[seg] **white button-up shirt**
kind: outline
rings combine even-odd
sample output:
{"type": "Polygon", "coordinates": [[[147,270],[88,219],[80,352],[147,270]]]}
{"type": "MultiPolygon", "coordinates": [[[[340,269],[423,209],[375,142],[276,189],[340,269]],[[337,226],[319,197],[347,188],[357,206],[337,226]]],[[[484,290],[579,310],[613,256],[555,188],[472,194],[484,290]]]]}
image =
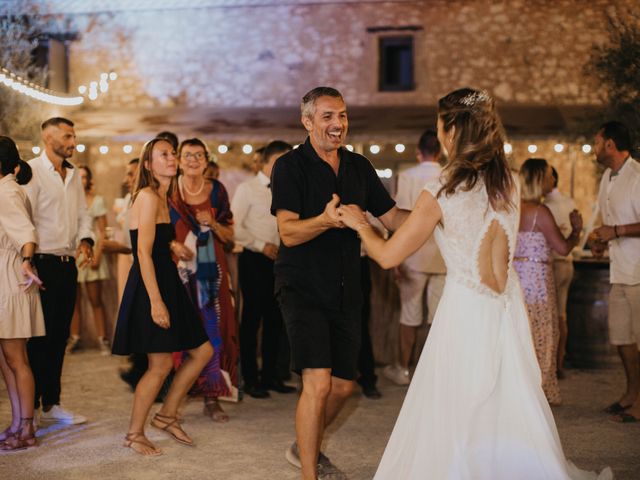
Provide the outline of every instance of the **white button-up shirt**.
{"type": "Polygon", "coordinates": [[[66,175],[64,182],[44,151],[41,155],[29,161],[33,174],[32,180],[23,187],[29,198],[33,211],[33,220],[38,236],[37,253],[74,256],[79,240],[86,238],[93,238],[92,231],[92,220],[87,210],[84,192],[80,176],[74,166],[67,161],[63,164],[66,169],[66,175]]]}
{"type": "MultiPolygon", "coordinates": [[[[602,177],[599,191],[598,202],[603,224],[610,226],[631,224],[640,222],[640,164],[630,156],[625,162],[616,175],[611,176],[611,169],[606,169],[602,177]]],[[[640,284],[640,237],[622,237],[609,241],[610,271],[610,282],[628,285],[640,284]]]]}
{"type": "Polygon", "coordinates": [[[234,228],[235,242],[254,252],[261,253],[267,243],[278,245],[280,241],[277,226],[277,220],[270,212],[272,196],[269,186],[270,180],[261,170],[256,176],[241,183],[237,188],[230,204],[234,219],[234,228]]]}
{"type": "MultiPolygon", "coordinates": [[[[570,219],[570,214],[576,207],[575,203],[571,198],[564,195],[555,187],[552,191],[545,196],[544,203],[550,210],[553,216],[555,221],[564,237],[568,237],[572,230],[570,219]]],[[[571,253],[564,257],[553,252],[552,256],[555,259],[571,259],[571,253]]]]}
{"type": "MultiPolygon", "coordinates": [[[[402,209],[413,210],[418,198],[424,189],[425,185],[429,182],[440,177],[441,172],[441,168],[438,163],[430,161],[425,161],[400,173],[398,179],[396,198],[397,207],[402,209]]],[[[404,265],[414,271],[438,274],[442,274],[446,273],[446,268],[437,245],[433,236],[431,236],[426,243],[404,261],[404,265]]]]}

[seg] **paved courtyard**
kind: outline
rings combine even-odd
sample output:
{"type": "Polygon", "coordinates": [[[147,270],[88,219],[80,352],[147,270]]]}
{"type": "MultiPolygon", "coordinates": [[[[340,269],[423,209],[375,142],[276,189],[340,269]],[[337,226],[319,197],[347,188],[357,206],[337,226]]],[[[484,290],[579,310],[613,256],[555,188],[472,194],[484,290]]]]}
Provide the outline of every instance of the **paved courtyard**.
{"type": "MultiPolygon", "coordinates": [[[[284,452],[294,436],[293,414],[297,395],[274,395],[270,401],[247,398],[240,403],[226,406],[231,418],[228,424],[214,424],[202,415],[201,401],[191,400],[184,407],[185,428],[198,444],[195,448],[179,445],[161,432],[150,429],[149,436],[165,451],[165,455],[155,458],[143,458],[120,446],[127,424],[132,397],[128,388],[117,376],[122,359],[86,352],[68,356],[65,366],[63,394],[63,405],[90,418],[86,425],[67,427],[52,426],[39,432],[41,446],[24,452],[0,455],[0,479],[86,480],[113,479],[159,480],[163,479],[278,480],[298,479],[298,472],[285,461],[284,452]]],[[[610,465],[619,480],[640,480],[640,424],[622,425],[611,423],[599,410],[615,398],[624,383],[621,367],[609,370],[569,370],[567,379],[560,382],[565,404],[553,409],[566,454],[579,467],[594,470],[610,465]]],[[[344,469],[352,480],[368,480],[372,478],[401,405],[406,390],[381,379],[379,385],[383,395],[382,400],[372,401],[356,393],[329,433],[324,449],[333,462],[344,469]]],[[[0,418],[8,419],[9,405],[2,385],[0,389],[0,418]]]]}

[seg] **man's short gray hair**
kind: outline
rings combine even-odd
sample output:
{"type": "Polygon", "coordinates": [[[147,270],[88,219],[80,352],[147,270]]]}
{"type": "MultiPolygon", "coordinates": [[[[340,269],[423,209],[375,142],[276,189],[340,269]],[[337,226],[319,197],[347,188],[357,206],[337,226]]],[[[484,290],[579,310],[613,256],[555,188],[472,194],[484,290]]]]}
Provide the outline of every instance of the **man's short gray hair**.
{"type": "Polygon", "coordinates": [[[301,116],[311,118],[315,113],[315,109],[316,101],[319,97],[326,96],[338,98],[344,101],[341,93],[336,89],[331,87],[322,86],[316,87],[305,94],[302,99],[301,106],[301,116]]]}

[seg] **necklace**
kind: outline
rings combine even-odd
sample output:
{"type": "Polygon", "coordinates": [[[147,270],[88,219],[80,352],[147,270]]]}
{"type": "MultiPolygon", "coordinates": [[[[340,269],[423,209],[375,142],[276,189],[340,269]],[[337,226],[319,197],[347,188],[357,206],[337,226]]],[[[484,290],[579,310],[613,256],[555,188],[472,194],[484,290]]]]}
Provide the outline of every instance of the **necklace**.
{"type": "Polygon", "coordinates": [[[195,196],[199,195],[202,191],[206,182],[205,182],[204,178],[199,188],[196,192],[193,192],[188,189],[184,183],[182,177],[181,179],[180,177],[179,182],[180,187],[190,195],[195,196]]]}

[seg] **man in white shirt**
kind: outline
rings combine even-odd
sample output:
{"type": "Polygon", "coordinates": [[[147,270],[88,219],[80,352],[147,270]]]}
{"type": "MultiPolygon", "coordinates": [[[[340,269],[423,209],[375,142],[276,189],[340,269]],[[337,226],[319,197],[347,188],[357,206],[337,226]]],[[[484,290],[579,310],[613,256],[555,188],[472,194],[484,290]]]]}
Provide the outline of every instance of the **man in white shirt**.
{"type": "Polygon", "coordinates": [[[283,393],[295,392],[295,388],[284,384],[277,374],[277,361],[284,328],[281,314],[274,295],[274,278],[273,265],[278,252],[279,240],[276,218],[269,213],[272,200],[270,186],[270,175],[275,161],[281,156],[292,149],[291,145],[281,141],[273,141],[265,147],[261,157],[262,167],[254,177],[240,184],[235,192],[231,205],[235,223],[235,241],[244,248],[239,258],[239,278],[243,301],[240,330],[241,365],[245,392],[255,398],[266,398],[270,396],[268,389],[283,393]],[[257,334],[262,319],[262,371],[258,374],[257,359],[257,334]]]}
{"type": "Polygon", "coordinates": [[[39,240],[34,260],[39,276],[43,280],[45,289],[40,292],[47,336],[30,339],[28,343],[28,353],[35,380],[35,405],[37,410],[42,403],[41,422],[56,422],[75,424],[86,422],[86,418],[64,409],[60,406],[61,376],[66,344],[76,298],[77,272],[74,256],[79,249],[88,263],[92,258],[92,224],[87,209],[81,180],[77,170],[67,159],[71,157],[76,145],[74,125],[69,119],[56,117],[43,122],[42,127],[43,153],[29,162],[33,172],[32,181],[24,187],[33,209],[33,218],[39,240]]]}
{"type": "MultiPolygon", "coordinates": [[[[432,236],[421,248],[408,258],[398,269],[398,285],[401,301],[400,324],[400,354],[399,365],[390,365],[383,370],[383,374],[398,385],[406,385],[410,384],[409,365],[416,342],[418,330],[423,322],[424,297],[426,288],[428,316],[428,323],[431,324],[444,287],[446,269],[438,248],[432,236]]],[[[416,154],[418,165],[399,173],[396,198],[397,208],[412,210],[426,183],[441,176],[441,168],[439,163],[440,147],[435,131],[426,131],[419,139],[416,154]]]]}
{"type": "MultiPolygon", "coordinates": [[[[566,310],[569,290],[574,274],[574,268],[571,254],[564,256],[559,255],[553,252],[553,267],[556,291],[557,293],[557,305],[559,328],[559,340],[557,354],[557,363],[558,377],[563,378],[563,368],[568,332],[566,310]]],[[[575,203],[571,198],[564,195],[558,190],[558,174],[555,168],[551,167],[554,180],[554,189],[545,196],[544,202],[551,212],[564,237],[567,237],[571,232],[570,213],[577,208],[575,203]]]]}
{"type": "Polygon", "coordinates": [[[627,388],[619,400],[604,410],[615,415],[612,420],[625,423],[634,423],[640,421],[640,220],[640,164],[629,155],[633,147],[629,130],[622,123],[614,121],[603,125],[595,136],[594,152],[599,163],[607,167],[601,180],[598,198],[602,226],[594,230],[591,246],[594,255],[599,256],[608,248],[610,260],[609,330],[610,342],[617,347],[625,369],[627,388]]]}

